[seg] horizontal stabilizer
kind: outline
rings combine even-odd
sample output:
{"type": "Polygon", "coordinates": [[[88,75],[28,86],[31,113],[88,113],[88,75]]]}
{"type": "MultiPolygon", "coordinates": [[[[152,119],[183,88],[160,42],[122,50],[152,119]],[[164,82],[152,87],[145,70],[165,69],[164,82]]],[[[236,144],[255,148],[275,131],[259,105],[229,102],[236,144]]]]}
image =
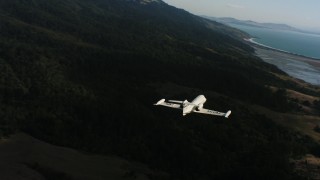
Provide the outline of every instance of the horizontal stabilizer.
{"type": "Polygon", "coordinates": [[[162,99],[160,100],[155,104],[153,105],[161,105],[165,100],[166,99],[162,99]]]}
{"type": "Polygon", "coordinates": [[[165,99],[163,99],[159,100],[156,104],[153,105],[159,105],[168,107],[173,108],[181,109],[181,105],[180,104],[172,103],[165,102],[165,99]]]}

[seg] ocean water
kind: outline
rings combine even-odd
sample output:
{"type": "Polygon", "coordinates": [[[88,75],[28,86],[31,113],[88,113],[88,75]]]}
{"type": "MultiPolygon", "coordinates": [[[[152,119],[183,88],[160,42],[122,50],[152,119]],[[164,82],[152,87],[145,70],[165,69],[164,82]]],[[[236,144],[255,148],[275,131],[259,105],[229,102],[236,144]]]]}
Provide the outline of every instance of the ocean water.
{"type": "Polygon", "coordinates": [[[246,32],[250,34],[255,42],[277,49],[309,57],[320,59],[320,35],[305,33],[289,31],[282,30],[278,30],[263,28],[253,27],[234,24],[228,24],[231,26],[246,32]]]}
{"type": "MultiPolygon", "coordinates": [[[[276,49],[292,53],[314,58],[320,59],[320,35],[311,34],[296,32],[270,29],[254,27],[238,25],[231,25],[231,26],[241,30],[250,34],[253,38],[252,40],[256,43],[276,49]]],[[[320,85],[320,66],[314,66],[306,61],[305,58],[275,51],[270,51],[262,49],[256,49],[256,54],[263,60],[268,63],[276,65],[277,67],[293,77],[304,80],[304,81],[314,85],[320,85]]]]}

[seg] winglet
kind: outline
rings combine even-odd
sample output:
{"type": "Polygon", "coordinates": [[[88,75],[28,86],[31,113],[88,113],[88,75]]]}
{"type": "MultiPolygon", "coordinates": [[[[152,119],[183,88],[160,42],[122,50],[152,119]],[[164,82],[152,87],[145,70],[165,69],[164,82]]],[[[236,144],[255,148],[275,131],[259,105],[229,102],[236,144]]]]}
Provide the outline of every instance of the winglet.
{"type": "Polygon", "coordinates": [[[231,112],[231,110],[230,110],[225,114],[225,118],[228,118],[230,116],[231,112]]]}
{"type": "Polygon", "coordinates": [[[162,104],[165,100],[166,99],[162,99],[160,100],[155,104],[153,105],[158,105],[162,104]]]}

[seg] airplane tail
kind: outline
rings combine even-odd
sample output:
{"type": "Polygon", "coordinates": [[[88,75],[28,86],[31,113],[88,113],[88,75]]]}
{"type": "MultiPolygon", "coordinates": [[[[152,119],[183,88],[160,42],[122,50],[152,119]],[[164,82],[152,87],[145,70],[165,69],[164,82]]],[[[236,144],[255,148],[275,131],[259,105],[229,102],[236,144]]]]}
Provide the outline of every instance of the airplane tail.
{"type": "Polygon", "coordinates": [[[225,118],[228,118],[231,114],[231,110],[230,110],[225,114],[225,118]]]}

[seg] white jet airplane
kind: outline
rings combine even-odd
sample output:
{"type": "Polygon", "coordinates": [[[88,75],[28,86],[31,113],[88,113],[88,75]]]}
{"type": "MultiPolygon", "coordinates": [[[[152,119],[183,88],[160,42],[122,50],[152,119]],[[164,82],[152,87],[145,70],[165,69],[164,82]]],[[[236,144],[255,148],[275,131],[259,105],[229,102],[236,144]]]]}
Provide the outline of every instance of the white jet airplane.
{"type": "Polygon", "coordinates": [[[169,100],[169,102],[165,102],[165,99],[163,99],[159,100],[156,104],[153,105],[160,105],[169,107],[173,108],[182,109],[183,111],[183,116],[184,116],[192,112],[207,114],[219,116],[223,116],[227,119],[230,115],[231,113],[230,109],[228,112],[224,113],[216,111],[203,108],[203,105],[206,101],[206,97],[205,99],[204,95],[198,95],[192,102],[188,102],[186,99],[185,101],[169,100]]]}

